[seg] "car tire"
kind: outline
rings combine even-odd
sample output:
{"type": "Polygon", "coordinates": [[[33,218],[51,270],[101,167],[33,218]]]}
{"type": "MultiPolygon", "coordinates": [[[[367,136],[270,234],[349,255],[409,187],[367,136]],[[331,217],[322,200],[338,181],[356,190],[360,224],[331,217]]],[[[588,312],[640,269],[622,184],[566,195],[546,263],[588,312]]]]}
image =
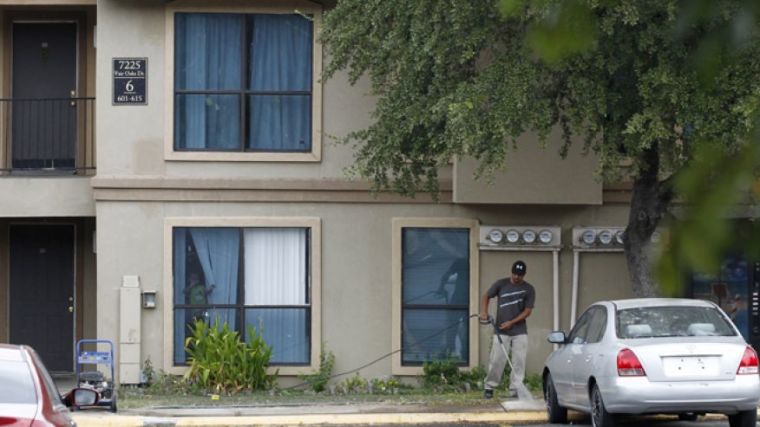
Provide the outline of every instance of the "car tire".
{"type": "Polygon", "coordinates": [[[693,422],[698,420],[698,414],[696,413],[691,412],[687,413],[684,413],[678,414],[678,418],[680,421],[684,421],[693,422]]]}
{"type": "Polygon", "coordinates": [[[742,411],[734,415],[729,415],[729,427],[755,427],[757,422],[757,411],[753,409],[753,410],[742,411]]]}
{"type": "Polygon", "coordinates": [[[567,409],[563,407],[559,404],[555,386],[554,386],[551,374],[547,374],[547,377],[545,381],[544,393],[544,397],[546,404],[548,419],[549,423],[556,424],[563,424],[567,422],[567,409]]]}
{"type": "Polygon", "coordinates": [[[614,416],[608,412],[604,404],[598,385],[594,384],[591,394],[591,421],[593,427],[610,427],[615,426],[616,421],[614,416]]]}

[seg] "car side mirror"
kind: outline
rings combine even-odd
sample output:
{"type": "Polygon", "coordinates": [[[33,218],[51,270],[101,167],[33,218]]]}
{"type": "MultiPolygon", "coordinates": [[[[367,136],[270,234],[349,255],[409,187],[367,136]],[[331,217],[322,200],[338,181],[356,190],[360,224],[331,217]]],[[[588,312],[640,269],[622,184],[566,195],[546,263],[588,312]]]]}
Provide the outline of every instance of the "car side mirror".
{"type": "Polygon", "coordinates": [[[87,406],[93,406],[97,404],[98,400],[98,392],[94,390],[86,388],[75,388],[65,395],[63,400],[66,406],[76,408],[87,406]]]}
{"type": "Polygon", "coordinates": [[[554,344],[565,344],[567,339],[565,333],[562,331],[553,331],[549,335],[548,334],[547,341],[554,344]]]}

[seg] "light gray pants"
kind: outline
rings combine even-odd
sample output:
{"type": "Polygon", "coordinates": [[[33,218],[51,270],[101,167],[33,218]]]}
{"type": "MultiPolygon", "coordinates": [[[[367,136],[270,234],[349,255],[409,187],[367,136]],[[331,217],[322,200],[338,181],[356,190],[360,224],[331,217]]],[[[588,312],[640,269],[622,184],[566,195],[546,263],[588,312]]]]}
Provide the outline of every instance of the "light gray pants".
{"type": "MultiPolygon", "coordinates": [[[[513,336],[505,335],[501,335],[502,340],[507,353],[511,352],[510,361],[511,359],[512,367],[510,378],[510,390],[516,391],[515,384],[522,384],[524,379],[526,358],[528,345],[528,338],[527,334],[513,336]]],[[[505,367],[507,364],[505,353],[496,335],[494,334],[490,353],[488,373],[486,377],[485,389],[494,389],[500,384],[505,367]]]]}

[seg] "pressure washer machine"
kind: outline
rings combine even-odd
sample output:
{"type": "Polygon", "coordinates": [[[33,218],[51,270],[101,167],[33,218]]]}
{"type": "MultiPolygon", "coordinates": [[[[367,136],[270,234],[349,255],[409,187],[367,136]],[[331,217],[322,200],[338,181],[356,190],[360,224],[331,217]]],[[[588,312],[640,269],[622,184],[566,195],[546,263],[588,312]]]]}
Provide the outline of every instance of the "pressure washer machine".
{"type": "Polygon", "coordinates": [[[112,412],[117,412],[117,397],[115,387],[115,376],[114,345],[112,341],[101,339],[82,339],[77,342],[76,347],[76,379],[78,387],[94,389],[98,394],[99,398],[96,404],[99,407],[107,407],[112,412]],[[92,365],[96,368],[84,371],[82,368],[86,365],[92,365]],[[98,368],[105,367],[110,373],[109,377],[98,368]],[[107,351],[99,351],[101,346],[107,346],[107,351]],[[84,350],[86,346],[89,350],[84,350]]]}

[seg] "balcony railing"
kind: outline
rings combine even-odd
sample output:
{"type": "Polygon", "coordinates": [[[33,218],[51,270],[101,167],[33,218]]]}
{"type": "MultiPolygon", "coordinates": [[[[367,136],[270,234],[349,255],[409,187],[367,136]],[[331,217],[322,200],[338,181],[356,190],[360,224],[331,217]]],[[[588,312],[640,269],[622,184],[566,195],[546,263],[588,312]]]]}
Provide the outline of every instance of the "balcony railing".
{"type": "Polygon", "coordinates": [[[84,175],[93,174],[95,169],[95,147],[94,98],[65,98],[19,99],[0,98],[1,138],[0,145],[3,155],[0,164],[0,175],[40,175],[73,174],[84,175]]]}

